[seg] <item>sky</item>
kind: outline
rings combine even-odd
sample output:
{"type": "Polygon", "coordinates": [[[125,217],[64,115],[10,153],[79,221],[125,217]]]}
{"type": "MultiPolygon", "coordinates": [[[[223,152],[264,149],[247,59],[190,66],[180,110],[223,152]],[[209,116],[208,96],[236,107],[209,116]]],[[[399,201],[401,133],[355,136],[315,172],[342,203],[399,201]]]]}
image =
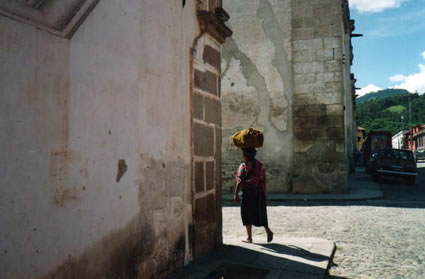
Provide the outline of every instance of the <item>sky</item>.
{"type": "Polygon", "coordinates": [[[351,17],[355,22],[355,29],[354,33],[363,34],[363,37],[352,37],[354,59],[351,69],[357,79],[356,86],[361,90],[356,90],[356,94],[360,96],[372,92],[387,88],[402,88],[412,92],[421,94],[425,92],[425,0],[349,0],[351,17]]]}

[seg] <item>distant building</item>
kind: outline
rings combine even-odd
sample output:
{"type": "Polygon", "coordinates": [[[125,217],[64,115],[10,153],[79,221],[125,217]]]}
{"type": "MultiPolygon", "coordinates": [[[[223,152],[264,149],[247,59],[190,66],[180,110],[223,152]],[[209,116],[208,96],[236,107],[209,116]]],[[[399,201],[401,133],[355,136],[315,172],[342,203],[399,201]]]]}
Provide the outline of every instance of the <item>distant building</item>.
{"type": "Polygon", "coordinates": [[[358,151],[362,151],[363,144],[365,140],[366,135],[366,131],[365,129],[361,127],[357,127],[357,149],[358,151]]]}
{"type": "Polygon", "coordinates": [[[392,137],[392,148],[400,149],[404,149],[406,147],[405,138],[406,140],[406,135],[407,131],[406,130],[402,130],[400,131],[392,137]]]}
{"type": "Polygon", "coordinates": [[[411,131],[406,132],[406,145],[408,149],[413,151],[413,152],[417,149],[425,149],[425,125],[421,125],[421,126],[412,127],[413,137],[411,141],[411,131]]]}

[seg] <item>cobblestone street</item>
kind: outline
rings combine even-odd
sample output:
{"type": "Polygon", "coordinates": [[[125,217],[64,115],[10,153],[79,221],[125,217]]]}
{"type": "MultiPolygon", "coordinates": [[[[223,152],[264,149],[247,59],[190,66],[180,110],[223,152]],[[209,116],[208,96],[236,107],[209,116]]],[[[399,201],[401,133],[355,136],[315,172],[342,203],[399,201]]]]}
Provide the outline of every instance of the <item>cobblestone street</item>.
{"type": "MultiPolygon", "coordinates": [[[[335,242],[337,247],[330,272],[330,278],[424,278],[425,270],[425,185],[423,181],[425,169],[421,169],[416,186],[400,185],[395,182],[389,181],[381,185],[386,198],[382,200],[332,204],[314,203],[282,203],[268,207],[269,225],[276,235],[281,235],[287,237],[317,237],[327,239],[335,242]]],[[[230,236],[245,237],[245,230],[241,223],[239,207],[233,206],[223,207],[223,237],[230,236]]],[[[254,228],[253,232],[254,240],[259,239],[264,240],[266,236],[263,228],[254,228]]]]}

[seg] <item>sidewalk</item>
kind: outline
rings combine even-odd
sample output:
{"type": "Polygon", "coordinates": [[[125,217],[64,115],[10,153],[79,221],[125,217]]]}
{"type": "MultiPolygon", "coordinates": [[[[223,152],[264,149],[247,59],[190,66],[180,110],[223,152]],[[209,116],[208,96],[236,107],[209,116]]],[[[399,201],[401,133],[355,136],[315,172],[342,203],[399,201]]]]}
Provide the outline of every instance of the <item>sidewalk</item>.
{"type": "MultiPolygon", "coordinates": [[[[378,184],[372,181],[366,172],[364,168],[356,168],[356,172],[350,175],[349,182],[349,188],[348,193],[344,194],[287,194],[271,193],[267,195],[267,200],[272,202],[285,201],[354,201],[365,200],[378,199],[383,198],[383,194],[378,184]]],[[[229,201],[233,201],[233,194],[223,194],[223,200],[227,205],[229,201]]]]}
{"type": "MultiPolygon", "coordinates": [[[[334,242],[328,240],[316,238],[280,238],[276,236],[272,243],[258,242],[247,244],[230,236],[223,236],[224,245],[212,253],[185,267],[172,274],[168,279],[276,279],[287,278],[298,279],[325,278],[336,247],[334,242]]],[[[301,203],[305,201],[324,201],[329,202],[366,200],[383,198],[383,194],[378,185],[372,181],[362,168],[357,168],[355,173],[350,176],[348,193],[344,194],[268,194],[268,201],[276,202],[283,201],[295,201],[301,203]]],[[[229,204],[234,199],[232,194],[223,195],[223,202],[229,204]]]]}
{"type": "Polygon", "coordinates": [[[224,238],[225,245],[208,255],[182,269],[179,270],[166,279],[277,279],[284,278],[299,279],[324,278],[329,264],[335,249],[335,243],[326,240],[315,238],[295,239],[297,238],[278,238],[271,243],[259,242],[251,244],[242,243],[240,239],[224,238]]]}

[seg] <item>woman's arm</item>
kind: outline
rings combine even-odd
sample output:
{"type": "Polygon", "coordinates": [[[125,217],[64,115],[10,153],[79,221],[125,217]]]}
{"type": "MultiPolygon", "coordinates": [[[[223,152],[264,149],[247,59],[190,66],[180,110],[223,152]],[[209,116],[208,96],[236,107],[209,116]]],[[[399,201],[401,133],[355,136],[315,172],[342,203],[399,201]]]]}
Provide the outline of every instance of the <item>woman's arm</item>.
{"type": "Polygon", "coordinates": [[[239,193],[242,187],[243,179],[245,172],[246,167],[245,163],[242,163],[239,167],[235,178],[236,182],[235,189],[234,200],[235,202],[239,202],[239,193]]]}
{"type": "Polygon", "coordinates": [[[241,182],[243,181],[239,180],[236,183],[235,191],[234,196],[234,200],[235,202],[239,202],[239,194],[241,186],[241,182]]]}
{"type": "Polygon", "coordinates": [[[265,171],[263,166],[262,170],[263,186],[264,194],[266,198],[267,196],[267,186],[266,188],[267,183],[266,183],[267,181],[265,171]]]}

